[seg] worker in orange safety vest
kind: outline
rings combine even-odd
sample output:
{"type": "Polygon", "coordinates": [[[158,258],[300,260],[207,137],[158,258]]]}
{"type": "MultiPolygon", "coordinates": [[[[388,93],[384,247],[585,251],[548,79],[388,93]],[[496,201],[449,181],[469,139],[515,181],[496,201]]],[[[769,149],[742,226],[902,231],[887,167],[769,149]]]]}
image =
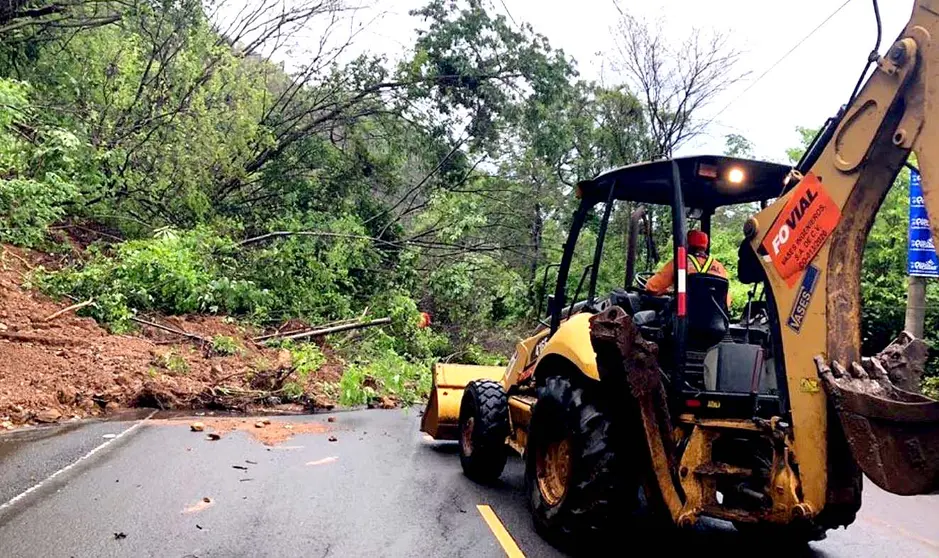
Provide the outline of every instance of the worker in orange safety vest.
{"type": "MultiPolygon", "coordinates": [[[[687,256],[688,260],[687,273],[709,273],[729,280],[727,269],[712,256],[708,254],[709,239],[707,234],[699,230],[690,230],[687,235],[688,252],[687,256]]],[[[671,290],[675,280],[675,269],[674,260],[670,260],[654,275],[646,282],[646,291],[654,295],[661,295],[671,290]]],[[[728,290],[727,299],[727,308],[731,307],[731,296],[728,290]]]]}

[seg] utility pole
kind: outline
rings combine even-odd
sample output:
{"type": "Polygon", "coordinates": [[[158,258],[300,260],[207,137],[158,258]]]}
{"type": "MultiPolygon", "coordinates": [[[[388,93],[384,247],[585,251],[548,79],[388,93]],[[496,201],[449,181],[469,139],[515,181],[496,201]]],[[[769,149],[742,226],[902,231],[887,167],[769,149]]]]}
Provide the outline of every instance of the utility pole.
{"type": "Polygon", "coordinates": [[[926,287],[926,278],[918,276],[909,276],[907,300],[904,329],[912,334],[917,338],[923,338],[924,331],[926,287]]]}
{"type": "Polygon", "coordinates": [[[920,174],[911,166],[909,186],[910,206],[908,257],[908,290],[904,329],[922,340],[924,331],[926,292],[926,277],[939,277],[939,263],[924,202],[920,174]]]}

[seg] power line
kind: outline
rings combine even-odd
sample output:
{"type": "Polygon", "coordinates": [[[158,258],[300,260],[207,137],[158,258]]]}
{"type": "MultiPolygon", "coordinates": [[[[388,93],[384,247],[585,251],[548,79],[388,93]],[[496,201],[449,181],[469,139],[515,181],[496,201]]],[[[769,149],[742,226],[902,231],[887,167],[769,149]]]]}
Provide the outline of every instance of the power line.
{"type": "MultiPolygon", "coordinates": [[[[818,31],[853,0],[846,0],[831,13],[826,18],[795,44],[783,55],[761,74],[742,91],[706,122],[703,127],[707,126],[712,122],[750,90],[761,80],[818,31]]],[[[616,0],[613,1],[619,11],[619,6],[616,0]]]]}
{"type": "Polygon", "coordinates": [[[505,0],[500,0],[500,4],[501,3],[509,18],[516,27],[520,27],[519,26],[514,18],[511,13],[506,4],[505,0]]]}
{"type": "Polygon", "coordinates": [[[612,2],[617,11],[619,12],[621,16],[625,17],[626,14],[624,12],[620,6],[617,0],[612,0],[612,2]]]}

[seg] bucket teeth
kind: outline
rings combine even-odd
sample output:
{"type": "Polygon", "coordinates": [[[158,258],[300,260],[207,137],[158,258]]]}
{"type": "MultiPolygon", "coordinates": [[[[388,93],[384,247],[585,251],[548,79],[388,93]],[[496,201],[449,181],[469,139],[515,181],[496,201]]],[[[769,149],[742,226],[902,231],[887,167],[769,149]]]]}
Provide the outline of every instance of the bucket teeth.
{"type": "Polygon", "coordinates": [[[817,371],[838,418],[853,456],[867,476],[885,490],[902,495],[924,494],[939,491],[939,403],[919,393],[918,384],[923,372],[926,352],[924,342],[905,332],[875,357],[862,358],[860,362],[851,362],[847,367],[836,360],[828,364],[822,356],[814,357],[817,371]]]}

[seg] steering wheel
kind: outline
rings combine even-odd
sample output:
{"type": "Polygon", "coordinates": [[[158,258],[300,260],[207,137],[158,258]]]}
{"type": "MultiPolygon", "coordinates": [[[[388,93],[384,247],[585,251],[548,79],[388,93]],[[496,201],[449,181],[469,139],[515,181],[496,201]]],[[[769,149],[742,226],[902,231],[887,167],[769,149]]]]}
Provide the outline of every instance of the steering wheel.
{"type": "Polygon", "coordinates": [[[645,292],[647,283],[650,278],[655,275],[655,272],[646,271],[644,272],[637,272],[634,277],[634,282],[639,289],[645,292]]]}

